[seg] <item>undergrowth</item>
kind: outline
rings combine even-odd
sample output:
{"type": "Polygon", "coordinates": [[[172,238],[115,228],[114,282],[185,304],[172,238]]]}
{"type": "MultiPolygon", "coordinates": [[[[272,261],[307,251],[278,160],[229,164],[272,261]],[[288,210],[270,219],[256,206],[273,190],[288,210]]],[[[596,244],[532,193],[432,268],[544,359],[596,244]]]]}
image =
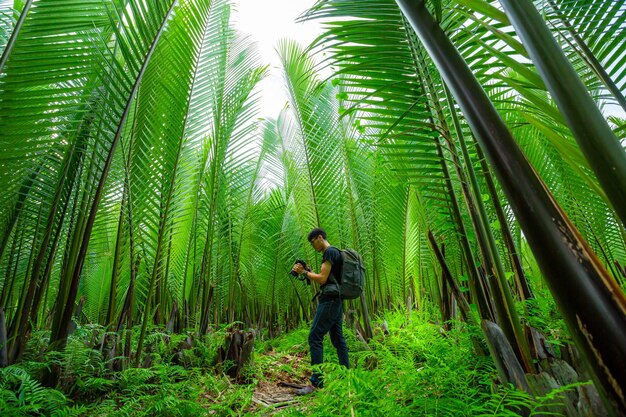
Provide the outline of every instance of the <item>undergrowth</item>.
{"type": "Polygon", "coordinates": [[[327,337],[325,342],[324,387],[310,396],[291,400],[286,404],[267,407],[255,400],[255,391],[272,389],[280,383],[306,384],[310,375],[306,325],[274,339],[257,342],[254,363],[243,371],[248,384],[237,384],[224,374],[223,367],[215,365],[217,350],[226,333],[222,330],[214,333],[204,341],[195,340],[192,349],[176,351],[189,335],[169,335],[153,328],[148,339],[150,367],[132,368],[116,372],[111,370],[111,359],[92,346],[102,335],[103,329],[92,326],[79,327],[63,352],[49,353],[41,348],[46,345],[47,332],[39,332],[32,337],[24,361],[0,370],[0,416],[212,416],[267,415],[288,416],[515,416],[523,407],[532,411],[553,400],[555,395],[533,399],[526,393],[495,383],[496,373],[491,358],[474,355],[470,336],[481,332],[458,322],[452,323],[452,329],[444,333],[440,326],[414,313],[410,318],[403,312],[390,312],[384,318],[391,332],[387,335],[379,330],[367,346],[359,341],[347,326],[344,331],[350,353],[351,369],[337,366],[336,354],[327,337]],[[56,388],[45,388],[40,381],[47,370],[55,367],[61,372],[56,388]]]}

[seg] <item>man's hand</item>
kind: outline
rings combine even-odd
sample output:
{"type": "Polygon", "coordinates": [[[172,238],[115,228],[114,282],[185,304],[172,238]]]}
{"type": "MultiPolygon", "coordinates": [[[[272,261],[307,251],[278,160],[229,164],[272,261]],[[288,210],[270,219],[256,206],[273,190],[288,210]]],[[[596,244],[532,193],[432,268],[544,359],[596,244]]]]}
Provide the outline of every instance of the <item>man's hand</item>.
{"type": "MultiPolygon", "coordinates": [[[[320,285],[325,284],[327,280],[330,273],[331,268],[331,264],[329,261],[325,261],[322,265],[322,268],[320,274],[313,273],[311,269],[305,270],[308,272],[307,277],[310,281],[313,281],[320,285]]],[[[298,263],[293,265],[292,271],[298,274],[301,274],[305,272],[304,267],[298,263]]]]}
{"type": "Polygon", "coordinates": [[[305,272],[305,270],[302,264],[298,263],[297,263],[292,267],[292,271],[297,273],[299,275],[305,272]]]}

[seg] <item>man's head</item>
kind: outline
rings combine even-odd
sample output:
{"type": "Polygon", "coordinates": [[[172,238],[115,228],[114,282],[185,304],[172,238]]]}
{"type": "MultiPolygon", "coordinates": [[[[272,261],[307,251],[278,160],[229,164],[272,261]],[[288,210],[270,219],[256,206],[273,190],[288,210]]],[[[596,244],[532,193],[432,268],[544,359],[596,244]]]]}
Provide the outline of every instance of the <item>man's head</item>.
{"type": "Polygon", "coordinates": [[[326,249],[329,245],[326,239],[326,233],[323,229],[319,228],[315,228],[310,232],[308,236],[308,240],[317,252],[321,252],[326,249]]]}

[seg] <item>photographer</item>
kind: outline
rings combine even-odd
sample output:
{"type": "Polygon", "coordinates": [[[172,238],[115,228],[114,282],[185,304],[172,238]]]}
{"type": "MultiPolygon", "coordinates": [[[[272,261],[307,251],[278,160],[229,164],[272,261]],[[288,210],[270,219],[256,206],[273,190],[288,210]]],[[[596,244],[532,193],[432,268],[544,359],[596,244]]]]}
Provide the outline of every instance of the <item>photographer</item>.
{"type": "MultiPolygon", "coordinates": [[[[325,334],[329,332],[332,344],[336,348],[340,364],[349,369],[348,351],[342,330],[343,314],[343,305],[338,284],[341,283],[341,275],[343,263],[340,251],[336,248],[330,245],[326,238],[326,232],[320,228],[315,228],[308,234],[308,240],[316,251],[323,253],[321,270],[319,274],[307,271],[301,263],[296,263],[291,270],[298,274],[305,274],[306,278],[320,284],[319,301],[308,339],[311,358],[311,365],[320,365],[323,361],[323,341],[325,334]]],[[[318,372],[314,372],[311,377],[311,385],[295,391],[297,395],[311,394],[317,388],[323,388],[322,375],[318,372]]]]}

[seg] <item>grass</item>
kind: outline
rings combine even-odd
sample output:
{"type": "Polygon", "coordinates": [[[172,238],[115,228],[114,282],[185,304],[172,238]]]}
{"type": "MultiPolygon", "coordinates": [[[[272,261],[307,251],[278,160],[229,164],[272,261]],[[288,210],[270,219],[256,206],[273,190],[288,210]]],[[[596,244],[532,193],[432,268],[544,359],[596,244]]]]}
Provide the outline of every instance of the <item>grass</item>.
{"type": "Polygon", "coordinates": [[[415,314],[409,319],[404,312],[392,312],[385,315],[390,331],[388,336],[378,331],[367,347],[358,340],[351,329],[345,328],[352,369],[338,367],[336,354],[327,337],[325,343],[325,388],[308,397],[291,397],[289,388],[279,387],[278,382],[306,384],[310,375],[306,325],[274,339],[257,342],[254,363],[244,370],[250,384],[235,384],[214,364],[217,348],[224,335],[223,331],[214,334],[203,343],[197,343],[173,364],[174,348],[187,335],[169,336],[153,328],[150,339],[153,365],[149,368],[130,368],[120,372],[111,372],[100,351],[92,349],[90,343],[101,329],[94,327],[83,327],[73,335],[65,352],[52,354],[37,350],[45,344],[46,333],[35,334],[29,346],[29,354],[24,362],[0,370],[0,415],[29,416],[257,416],[268,415],[291,416],[513,416],[520,407],[537,408],[543,399],[532,399],[526,394],[495,383],[496,373],[490,358],[473,355],[470,334],[479,330],[466,328],[464,323],[455,323],[451,331],[444,333],[440,327],[415,314]],[[38,380],[45,368],[54,365],[60,366],[61,380],[56,389],[43,387],[38,380]],[[268,405],[270,396],[279,404],[268,405]]]}

